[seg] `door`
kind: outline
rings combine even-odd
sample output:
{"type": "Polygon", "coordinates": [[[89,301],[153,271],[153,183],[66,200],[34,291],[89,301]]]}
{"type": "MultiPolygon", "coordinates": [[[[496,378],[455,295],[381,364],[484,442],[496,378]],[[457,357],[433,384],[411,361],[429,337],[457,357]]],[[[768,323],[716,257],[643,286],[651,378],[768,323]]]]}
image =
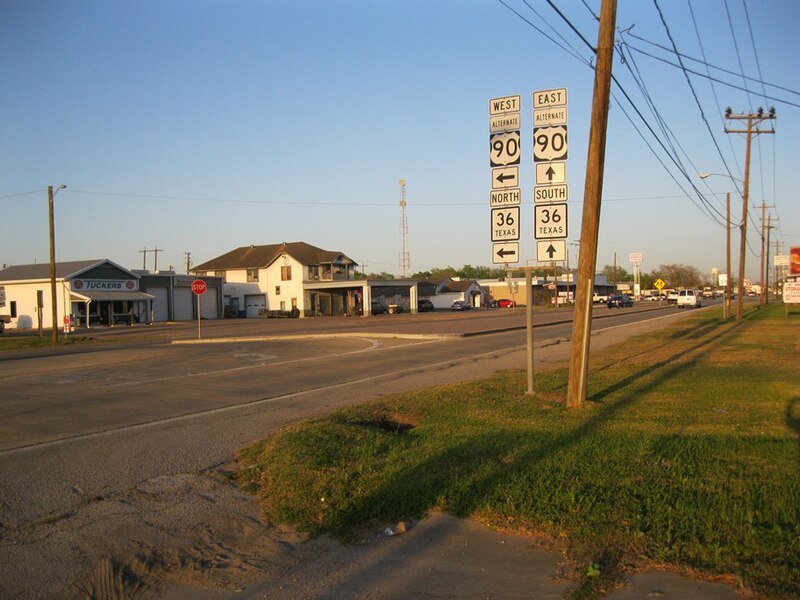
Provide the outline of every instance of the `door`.
{"type": "Polygon", "coordinates": [[[246,312],[246,316],[249,318],[256,318],[263,315],[263,311],[266,311],[266,298],[262,295],[253,295],[251,296],[245,296],[246,312]]]}

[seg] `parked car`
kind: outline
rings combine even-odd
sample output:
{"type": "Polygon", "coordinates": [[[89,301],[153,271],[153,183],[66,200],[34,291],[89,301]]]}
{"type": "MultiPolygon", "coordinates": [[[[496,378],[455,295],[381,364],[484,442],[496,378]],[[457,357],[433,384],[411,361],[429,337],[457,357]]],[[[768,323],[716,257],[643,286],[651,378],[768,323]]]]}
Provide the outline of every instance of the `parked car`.
{"type": "Polygon", "coordinates": [[[626,295],[617,295],[609,297],[607,303],[607,307],[611,308],[618,307],[616,308],[633,307],[633,299],[626,295]]]}
{"type": "Polygon", "coordinates": [[[506,299],[500,299],[496,301],[496,306],[502,308],[513,308],[516,306],[516,302],[514,300],[506,299]]]}
{"type": "Polygon", "coordinates": [[[426,312],[434,310],[434,305],[430,300],[426,299],[418,300],[418,306],[417,308],[418,312],[426,312]]]}
{"type": "Polygon", "coordinates": [[[389,311],[388,307],[382,302],[378,300],[373,300],[371,303],[371,314],[376,315],[388,313],[389,311]]]}
{"type": "Polygon", "coordinates": [[[471,308],[469,302],[461,300],[457,300],[451,304],[451,310],[457,311],[460,310],[467,310],[471,308]]]}
{"type": "Polygon", "coordinates": [[[679,291],[677,302],[678,308],[689,307],[693,307],[698,308],[702,306],[701,300],[702,294],[699,290],[691,289],[685,289],[679,291]]]}

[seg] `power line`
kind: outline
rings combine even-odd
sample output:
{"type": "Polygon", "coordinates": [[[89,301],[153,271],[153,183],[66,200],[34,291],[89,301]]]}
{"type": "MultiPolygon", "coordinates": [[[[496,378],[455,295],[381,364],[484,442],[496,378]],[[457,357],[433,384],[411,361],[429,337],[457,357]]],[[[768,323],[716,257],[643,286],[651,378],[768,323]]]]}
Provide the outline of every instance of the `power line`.
{"type": "MultiPolygon", "coordinates": [[[[708,68],[747,79],[756,83],[781,90],[796,95],[800,95],[800,92],[780,85],[768,82],[749,76],[709,63],[706,58],[700,59],[684,53],[679,53],[681,58],[700,64],[708,68]]],[[[658,48],[671,54],[675,52],[674,50],[633,33],[631,29],[626,29],[623,33],[640,41],[658,48]]],[[[642,53],[655,58],[659,58],[635,47],[631,45],[632,48],[642,53]]],[[[675,63],[668,62],[663,59],[659,59],[673,66],[678,67],[675,63]]],[[[690,71],[694,74],[702,75],[701,73],[697,73],[690,71]]],[[[737,88],[742,90],[745,88],[737,88]]]]}

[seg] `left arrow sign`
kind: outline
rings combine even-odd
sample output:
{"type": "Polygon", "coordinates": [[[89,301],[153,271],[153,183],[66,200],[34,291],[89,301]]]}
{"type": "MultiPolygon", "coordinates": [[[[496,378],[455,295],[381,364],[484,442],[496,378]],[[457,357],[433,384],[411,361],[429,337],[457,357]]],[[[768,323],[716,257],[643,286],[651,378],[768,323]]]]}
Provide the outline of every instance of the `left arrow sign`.
{"type": "Polygon", "coordinates": [[[518,187],[519,183],[519,166],[507,166],[509,167],[493,168],[492,171],[492,189],[494,190],[518,187]]]}
{"type": "Polygon", "coordinates": [[[508,243],[492,243],[492,260],[493,264],[498,264],[517,263],[519,260],[519,242],[512,242],[508,243]]]}

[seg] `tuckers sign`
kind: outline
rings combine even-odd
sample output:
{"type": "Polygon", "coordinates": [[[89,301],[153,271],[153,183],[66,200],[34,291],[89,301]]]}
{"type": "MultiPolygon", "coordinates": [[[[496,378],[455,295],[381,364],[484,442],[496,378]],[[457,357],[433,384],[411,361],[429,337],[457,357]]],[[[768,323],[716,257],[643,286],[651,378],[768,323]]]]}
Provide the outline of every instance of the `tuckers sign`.
{"type": "Polygon", "coordinates": [[[83,279],[75,279],[71,281],[71,289],[74,291],[134,291],[138,289],[138,281],[134,280],[105,280],[83,279]]]}

